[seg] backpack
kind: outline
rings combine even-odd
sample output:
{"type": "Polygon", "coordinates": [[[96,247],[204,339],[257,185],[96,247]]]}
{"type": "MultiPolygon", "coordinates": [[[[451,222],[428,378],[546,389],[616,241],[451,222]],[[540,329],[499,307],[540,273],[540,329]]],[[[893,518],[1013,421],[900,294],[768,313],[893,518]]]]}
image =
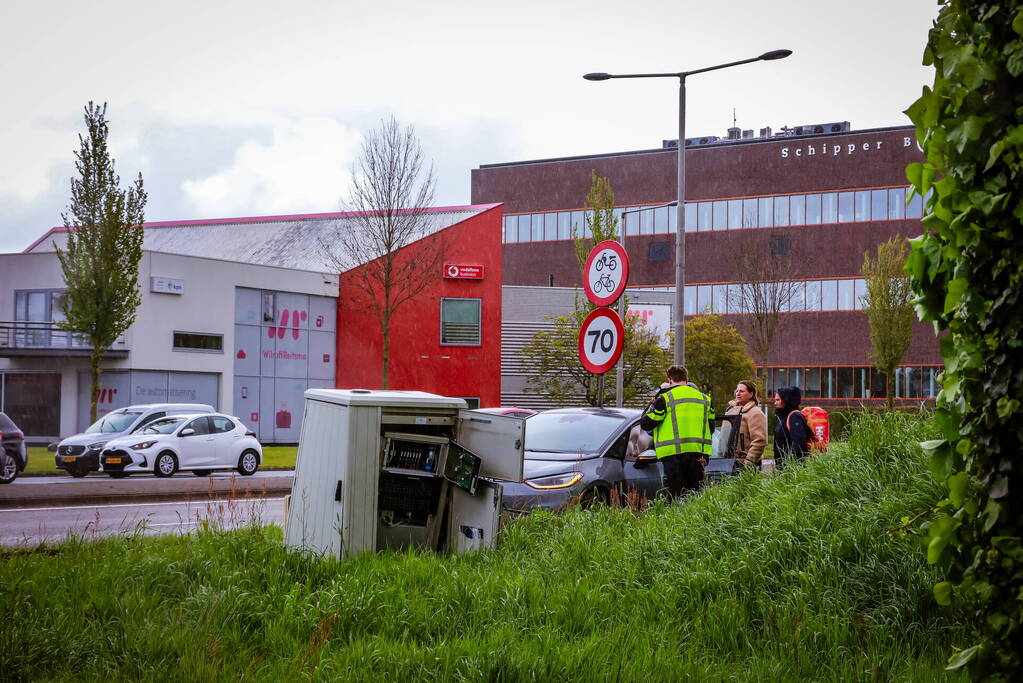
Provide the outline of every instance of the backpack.
{"type": "MultiPolygon", "coordinates": [[[[807,424],[808,437],[807,444],[808,450],[823,451],[827,449],[829,438],[829,431],[828,412],[818,407],[807,407],[799,411],[803,416],[807,424]]],[[[791,411],[786,418],[786,429],[791,431],[790,422],[791,416],[795,411],[791,411]]]]}

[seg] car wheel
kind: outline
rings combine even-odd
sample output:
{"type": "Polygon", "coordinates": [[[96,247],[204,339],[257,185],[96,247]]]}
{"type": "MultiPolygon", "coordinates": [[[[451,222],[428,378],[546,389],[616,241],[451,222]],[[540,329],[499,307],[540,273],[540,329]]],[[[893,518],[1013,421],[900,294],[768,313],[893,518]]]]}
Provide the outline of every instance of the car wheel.
{"type": "Polygon", "coordinates": [[[240,474],[244,476],[249,476],[253,474],[257,471],[259,464],[258,456],[255,451],[247,450],[240,456],[237,469],[240,474]]]}
{"type": "Polygon", "coordinates": [[[580,499],[580,504],[584,509],[588,509],[596,505],[608,505],[610,498],[608,490],[601,487],[594,487],[583,493],[580,499]]]}
{"type": "Polygon", "coordinates": [[[17,477],[18,473],[18,469],[16,460],[5,452],[0,451],[0,484],[8,484],[14,481],[17,477]]]}
{"type": "Polygon", "coordinates": [[[212,470],[204,469],[202,470],[193,470],[192,472],[195,476],[200,477],[204,477],[208,476],[212,474],[212,470]]]}
{"type": "Polygon", "coordinates": [[[158,477],[170,477],[177,471],[178,467],[176,456],[170,452],[162,452],[157,457],[154,464],[154,474],[158,477]]]}
{"type": "Polygon", "coordinates": [[[126,472],[107,472],[108,476],[116,479],[127,478],[130,474],[126,472]]]}

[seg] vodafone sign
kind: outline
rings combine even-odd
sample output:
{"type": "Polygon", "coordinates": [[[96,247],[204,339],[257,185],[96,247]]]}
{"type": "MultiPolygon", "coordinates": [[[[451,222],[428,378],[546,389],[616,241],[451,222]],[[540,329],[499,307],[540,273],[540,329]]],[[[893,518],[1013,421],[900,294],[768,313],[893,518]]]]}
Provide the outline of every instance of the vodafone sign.
{"type": "Polygon", "coordinates": [[[451,264],[443,264],[443,277],[450,279],[484,279],[484,265],[451,264]]]}

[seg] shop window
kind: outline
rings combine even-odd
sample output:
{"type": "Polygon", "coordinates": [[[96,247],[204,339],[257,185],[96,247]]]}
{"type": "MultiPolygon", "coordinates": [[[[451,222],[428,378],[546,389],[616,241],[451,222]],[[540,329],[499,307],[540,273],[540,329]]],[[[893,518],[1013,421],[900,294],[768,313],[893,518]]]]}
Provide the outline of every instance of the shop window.
{"type": "Polygon", "coordinates": [[[481,299],[441,298],[441,345],[454,345],[477,346],[481,344],[481,299]]]}
{"type": "Polygon", "coordinates": [[[854,388],[855,390],[855,368],[847,367],[836,368],[837,372],[837,389],[836,396],[839,398],[851,398],[855,397],[854,388]]]}
{"type": "Polygon", "coordinates": [[[44,436],[57,437],[60,433],[61,375],[57,373],[7,373],[2,376],[3,382],[3,410],[25,435],[35,437],[44,436]]]}
{"type": "Polygon", "coordinates": [[[188,351],[218,353],[223,353],[223,335],[219,334],[212,334],[188,332],[179,332],[175,331],[173,334],[173,351],[188,351]]]}

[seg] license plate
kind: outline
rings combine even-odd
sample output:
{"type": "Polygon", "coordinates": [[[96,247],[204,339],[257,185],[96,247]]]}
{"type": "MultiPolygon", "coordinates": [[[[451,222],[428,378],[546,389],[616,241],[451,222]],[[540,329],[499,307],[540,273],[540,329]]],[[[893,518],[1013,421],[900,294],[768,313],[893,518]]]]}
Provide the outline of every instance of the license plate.
{"type": "Polygon", "coordinates": [[[120,464],[123,460],[119,457],[108,457],[105,462],[108,464],[120,464]]]}
{"type": "Polygon", "coordinates": [[[77,459],[73,456],[63,456],[62,459],[63,462],[73,462],[77,459]]]}

